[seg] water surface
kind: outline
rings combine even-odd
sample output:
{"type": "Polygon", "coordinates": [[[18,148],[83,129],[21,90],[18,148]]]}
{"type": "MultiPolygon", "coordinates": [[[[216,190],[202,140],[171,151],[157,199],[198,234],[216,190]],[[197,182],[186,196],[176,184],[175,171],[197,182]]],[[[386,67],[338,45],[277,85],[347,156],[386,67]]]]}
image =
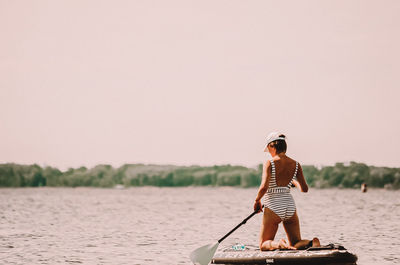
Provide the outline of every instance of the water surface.
{"type": "MultiPolygon", "coordinates": [[[[114,189],[74,188],[44,188],[0,189],[0,261],[6,264],[190,264],[188,257],[190,251],[200,246],[215,242],[243,219],[250,214],[257,189],[248,189],[225,187],[216,188],[206,187],[168,188],[142,187],[144,188],[114,189]]],[[[370,190],[365,194],[357,190],[347,190],[333,189],[323,190],[311,189],[308,194],[292,192],[295,198],[301,223],[302,236],[307,239],[317,235],[323,244],[333,242],[340,243],[359,256],[359,265],[400,263],[400,241],[398,235],[400,215],[400,191],[370,190]]],[[[223,242],[222,246],[238,243],[257,245],[261,215],[257,215],[223,242]]],[[[276,238],[285,236],[281,225],[276,238]]]]}

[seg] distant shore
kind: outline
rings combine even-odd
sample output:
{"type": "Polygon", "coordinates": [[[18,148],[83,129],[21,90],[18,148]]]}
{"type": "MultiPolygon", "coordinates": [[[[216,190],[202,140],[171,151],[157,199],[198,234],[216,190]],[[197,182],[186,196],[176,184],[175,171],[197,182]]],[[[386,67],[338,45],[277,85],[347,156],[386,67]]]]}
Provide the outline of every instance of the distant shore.
{"type": "MultiPolygon", "coordinates": [[[[148,165],[140,164],[126,164],[118,168],[107,165],[98,165],[90,169],[85,167],[73,168],[63,171],[53,167],[42,167],[36,164],[32,165],[9,164],[0,164],[0,187],[38,187],[42,186],[59,187],[115,187],[144,186],[172,187],[189,186],[225,186],[254,187],[260,185],[262,170],[261,163],[257,169],[231,165],[218,165],[205,167],[199,166],[148,165]]],[[[361,163],[351,162],[347,164],[337,163],[333,166],[327,166],[320,168],[303,164],[303,171],[308,183],[311,187],[322,188],[338,187],[343,188],[360,188],[361,184],[365,183],[370,187],[393,189],[400,189],[400,168],[379,167],[371,166],[361,163]]]]}

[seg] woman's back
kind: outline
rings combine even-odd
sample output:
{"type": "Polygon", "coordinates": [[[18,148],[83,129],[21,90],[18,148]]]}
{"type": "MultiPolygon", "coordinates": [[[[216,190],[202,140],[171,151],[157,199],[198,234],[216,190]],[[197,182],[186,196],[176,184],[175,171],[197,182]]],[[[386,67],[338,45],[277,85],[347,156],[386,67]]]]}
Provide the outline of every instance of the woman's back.
{"type": "Polygon", "coordinates": [[[280,156],[276,156],[272,159],[275,165],[275,175],[276,185],[280,187],[286,187],[292,180],[296,171],[296,161],[286,156],[278,157],[280,156]]]}

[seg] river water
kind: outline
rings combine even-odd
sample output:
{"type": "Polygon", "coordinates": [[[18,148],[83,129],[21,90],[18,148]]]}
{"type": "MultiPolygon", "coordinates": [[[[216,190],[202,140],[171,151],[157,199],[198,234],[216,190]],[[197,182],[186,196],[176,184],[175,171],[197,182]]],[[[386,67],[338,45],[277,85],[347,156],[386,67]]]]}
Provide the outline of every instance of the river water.
{"type": "MultiPolygon", "coordinates": [[[[216,241],[252,212],[252,203],[257,192],[256,188],[206,187],[166,188],[144,187],[124,189],[69,188],[34,188],[0,189],[0,264],[191,264],[188,255],[193,249],[216,241]]],[[[349,250],[357,254],[361,265],[376,264],[391,264],[400,263],[400,241],[399,237],[400,205],[400,191],[389,191],[381,189],[371,189],[366,193],[362,193],[358,190],[332,189],[322,190],[310,189],[308,193],[292,192],[296,201],[303,238],[319,237],[322,244],[333,243],[341,243],[349,250]]],[[[228,246],[237,243],[257,245],[261,218],[260,214],[254,217],[222,243],[220,247],[228,246]]],[[[278,231],[277,238],[285,237],[282,225],[278,231]]]]}

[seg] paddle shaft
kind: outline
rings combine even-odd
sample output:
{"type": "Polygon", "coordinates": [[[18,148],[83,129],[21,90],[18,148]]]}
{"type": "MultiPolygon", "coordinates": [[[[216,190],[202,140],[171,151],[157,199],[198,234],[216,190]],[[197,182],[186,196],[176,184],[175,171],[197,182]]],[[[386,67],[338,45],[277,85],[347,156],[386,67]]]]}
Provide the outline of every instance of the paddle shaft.
{"type": "Polygon", "coordinates": [[[240,223],[234,228],[224,236],[220,239],[219,238],[218,243],[220,243],[236,230],[242,225],[244,224],[251,218],[256,214],[259,212],[257,211],[255,211],[251,214],[240,223]]]}

